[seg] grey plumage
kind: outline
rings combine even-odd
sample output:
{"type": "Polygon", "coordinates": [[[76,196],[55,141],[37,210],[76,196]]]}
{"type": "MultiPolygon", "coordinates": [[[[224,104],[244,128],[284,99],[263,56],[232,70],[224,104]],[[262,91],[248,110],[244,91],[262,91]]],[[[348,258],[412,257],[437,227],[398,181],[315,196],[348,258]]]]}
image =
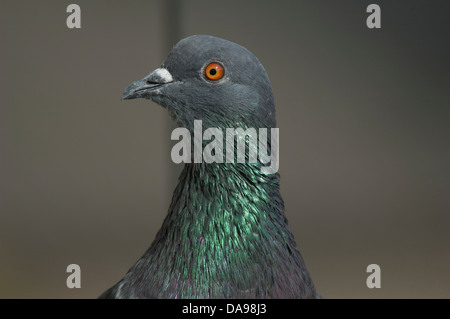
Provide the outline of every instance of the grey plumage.
{"type": "MultiPolygon", "coordinates": [[[[105,292],[100,298],[318,298],[317,293],[289,228],[284,212],[284,204],[279,191],[279,173],[264,175],[260,171],[261,164],[241,163],[191,163],[185,165],[171,203],[168,214],[153,243],[143,256],[116,285],[105,292]]],[[[276,128],[274,99],[270,82],[265,70],[256,57],[244,47],[222,39],[210,36],[191,36],[176,44],[162,66],[144,78],[131,84],[123,93],[123,99],[144,98],[154,101],[167,109],[179,125],[193,131],[194,120],[203,120],[203,128],[276,128]],[[217,63],[224,68],[223,77],[211,81],[205,74],[205,68],[211,63],[217,63]]]]}

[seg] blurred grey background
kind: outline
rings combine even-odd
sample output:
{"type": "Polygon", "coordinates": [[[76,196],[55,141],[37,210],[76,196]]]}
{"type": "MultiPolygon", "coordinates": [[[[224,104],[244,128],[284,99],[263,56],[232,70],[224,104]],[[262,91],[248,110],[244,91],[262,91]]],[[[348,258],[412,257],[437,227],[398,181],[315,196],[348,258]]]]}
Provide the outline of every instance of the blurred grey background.
{"type": "Polygon", "coordinates": [[[150,245],[166,214],[178,170],[170,161],[172,123],[168,114],[156,104],[144,100],[120,101],[121,92],[131,82],[141,78],[160,65],[173,44],[183,37],[194,34],[209,34],[222,37],[245,46],[259,58],[271,78],[275,96],[280,137],[280,162],[281,184],[290,226],[317,287],[324,298],[450,298],[450,156],[449,1],[193,1],[73,1],[81,7],[81,29],[66,28],[66,8],[70,1],[0,1],[0,20],[0,91],[0,298],[95,298],[122,277],[150,245]],[[371,30],[366,27],[366,8],[371,2],[381,5],[382,29],[371,30]],[[73,263],[79,264],[82,272],[81,289],[68,289],[66,267],[73,263]],[[373,262],[381,266],[381,289],[368,289],[366,267],[373,262]]]}

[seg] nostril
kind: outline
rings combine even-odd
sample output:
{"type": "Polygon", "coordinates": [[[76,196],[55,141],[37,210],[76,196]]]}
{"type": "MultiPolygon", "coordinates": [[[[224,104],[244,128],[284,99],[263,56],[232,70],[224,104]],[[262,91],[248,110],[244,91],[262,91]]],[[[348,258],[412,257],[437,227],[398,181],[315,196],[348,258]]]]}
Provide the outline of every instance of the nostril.
{"type": "Polygon", "coordinates": [[[153,78],[149,78],[146,80],[146,84],[149,85],[153,85],[160,84],[160,83],[157,79],[153,78]]]}

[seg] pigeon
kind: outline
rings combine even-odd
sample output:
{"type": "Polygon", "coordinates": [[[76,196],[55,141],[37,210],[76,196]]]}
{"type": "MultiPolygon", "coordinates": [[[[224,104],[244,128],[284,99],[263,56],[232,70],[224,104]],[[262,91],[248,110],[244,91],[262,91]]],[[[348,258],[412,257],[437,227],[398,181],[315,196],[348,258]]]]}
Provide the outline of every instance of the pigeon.
{"type": "MultiPolygon", "coordinates": [[[[189,161],[184,164],[166,217],[151,246],[120,281],[103,293],[99,298],[113,299],[144,298],[180,299],[277,298],[287,299],[302,298],[321,298],[316,289],[288,225],[283,202],[280,192],[280,173],[262,173],[262,162],[224,162],[189,161]]],[[[227,40],[207,35],[194,35],[181,40],[174,46],[163,64],[141,80],[132,83],[123,91],[122,100],[141,98],[150,100],[167,109],[178,125],[195,134],[195,121],[201,120],[202,128],[276,128],[274,99],[271,84],[264,68],[255,55],[242,46],[227,40]]],[[[245,155],[248,160],[249,149],[245,155]]]]}

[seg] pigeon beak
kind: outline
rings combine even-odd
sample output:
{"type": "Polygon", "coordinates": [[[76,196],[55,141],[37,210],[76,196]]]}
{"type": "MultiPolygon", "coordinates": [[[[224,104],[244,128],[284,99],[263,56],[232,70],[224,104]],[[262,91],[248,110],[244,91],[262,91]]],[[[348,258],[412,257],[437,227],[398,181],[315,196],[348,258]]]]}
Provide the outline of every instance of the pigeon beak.
{"type": "Polygon", "coordinates": [[[122,100],[134,99],[139,98],[150,98],[154,95],[158,95],[160,92],[159,88],[164,85],[173,82],[173,78],[171,74],[167,69],[163,68],[158,68],[142,79],[134,82],[129,85],[124,91],[122,95],[122,100]]]}

